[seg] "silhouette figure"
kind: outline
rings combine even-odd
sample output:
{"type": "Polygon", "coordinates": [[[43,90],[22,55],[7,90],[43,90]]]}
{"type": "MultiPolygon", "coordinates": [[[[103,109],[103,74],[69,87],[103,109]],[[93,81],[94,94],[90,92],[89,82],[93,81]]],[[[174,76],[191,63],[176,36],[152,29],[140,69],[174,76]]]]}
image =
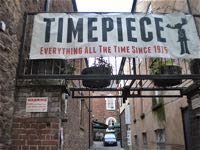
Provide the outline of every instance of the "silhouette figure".
{"type": "Polygon", "coordinates": [[[187,42],[189,39],[188,40],[185,32],[185,29],[182,28],[183,25],[187,24],[187,20],[184,18],[183,18],[181,19],[182,23],[178,23],[173,26],[172,26],[169,24],[168,23],[166,27],[173,29],[178,29],[178,41],[176,42],[180,42],[181,50],[181,55],[186,53],[189,54],[191,53],[189,52],[187,42]]]}

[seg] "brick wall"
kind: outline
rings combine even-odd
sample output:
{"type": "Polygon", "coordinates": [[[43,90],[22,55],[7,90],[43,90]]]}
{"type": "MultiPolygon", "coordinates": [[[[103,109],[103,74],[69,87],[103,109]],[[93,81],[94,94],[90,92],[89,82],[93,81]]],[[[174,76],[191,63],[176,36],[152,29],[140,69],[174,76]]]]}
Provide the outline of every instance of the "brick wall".
{"type": "Polygon", "coordinates": [[[60,82],[53,82],[57,85],[50,84],[52,85],[47,85],[51,81],[45,82],[44,81],[45,85],[42,84],[43,81],[39,81],[40,85],[32,80],[33,81],[28,82],[22,81],[17,83],[16,97],[14,117],[12,132],[12,149],[15,150],[25,150],[29,148],[28,150],[36,149],[37,150],[44,148],[43,150],[50,150],[59,149],[62,147],[59,132],[62,127],[63,129],[63,146],[64,150],[74,150],[76,149],[81,150],[85,150],[89,148],[89,137],[92,131],[89,128],[90,121],[89,120],[89,100],[85,98],[83,105],[83,123],[80,122],[81,113],[80,104],[81,99],[73,99],[69,95],[67,105],[67,113],[64,112],[64,103],[61,97],[63,90],[63,86],[57,84],[60,82]],[[40,113],[29,113],[25,111],[26,101],[26,97],[48,97],[48,112],[40,113]],[[31,143],[31,138],[34,140],[31,143]]]}
{"type": "MultiPolygon", "coordinates": [[[[117,121],[119,117],[119,108],[118,103],[116,98],[115,105],[115,110],[106,110],[106,102],[105,98],[94,98],[96,99],[92,99],[92,115],[94,115],[94,118],[92,119],[97,119],[97,121],[104,123],[105,123],[106,119],[110,117],[114,117],[117,121]]],[[[110,93],[104,93],[104,95],[107,94],[107,95],[110,93]]],[[[95,95],[95,93],[92,94],[95,95]]]]}
{"type": "MultiPolygon", "coordinates": [[[[110,117],[114,117],[116,119],[120,118],[118,117],[118,113],[117,108],[114,110],[106,110],[106,102],[104,98],[101,99],[93,99],[92,102],[93,107],[92,112],[93,116],[94,114],[95,119],[96,119],[100,122],[101,122],[105,123],[106,119],[110,117]]],[[[116,103],[117,105],[117,102],[116,103]]]]}
{"type": "Polygon", "coordinates": [[[11,149],[14,150],[58,150],[60,141],[60,130],[61,122],[60,124],[62,110],[61,109],[61,100],[62,86],[40,86],[36,85],[28,86],[24,86],[28,84],[26,83],[17,81],[17,85],[16,92],[15,109],[13,118],[11,140],[12,138],[11,145],[11,149]],[[26,97],[48,97],[48,112],[38,113],[30,112],[26,112],[26,97]]]}
{"type": "Polygon", "coordinates": [[[58,150],[59,142],[59,119],[53,118],[15,118],[13,121],[13,125],[12,136],[13,140],[12,141],[12,150],[58,150]]]}
{"type": "Polygon", "coordinates": [[[62,124],[64,131],[64,150],[87,150],[89,147],[89,142],[91,131],[91,124],[89,120],[89,100],[85,98],[83,115],[83,122],[81,125],[80,119],[81,115],[80,108],[80,99],[73,99],[70,97],[68,98],[67,117],[67,121],[62,122],[62,124]]]}

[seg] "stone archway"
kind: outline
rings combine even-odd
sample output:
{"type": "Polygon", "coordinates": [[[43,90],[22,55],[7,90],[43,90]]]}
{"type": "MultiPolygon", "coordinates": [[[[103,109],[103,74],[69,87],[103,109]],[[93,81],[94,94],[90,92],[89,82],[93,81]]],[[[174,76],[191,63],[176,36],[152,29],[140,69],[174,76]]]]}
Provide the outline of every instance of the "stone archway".
{"type": "Polygon", "coordinates": [[[109,117],[107,118],[105,123],[109,126],[113,126],[115,122],[116,124],[117,120],[113,117],[109,117]]]}

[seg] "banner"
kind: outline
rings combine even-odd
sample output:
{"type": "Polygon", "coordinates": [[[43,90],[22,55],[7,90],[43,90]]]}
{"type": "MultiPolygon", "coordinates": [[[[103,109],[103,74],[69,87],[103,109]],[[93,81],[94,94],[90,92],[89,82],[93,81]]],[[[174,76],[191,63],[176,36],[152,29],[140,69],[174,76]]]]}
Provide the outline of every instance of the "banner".
{"type": "Polygon", "coordinates": [[[197,33],[193,17],[190,15],[185,15],[181,13],[160,15],[156,14],[142,14],[120,13],[94,14],[94,13],[42,13],[35,15],[30,52],[30,59],[73,59],[77,58],[100,57],[100,56],[107,57],[111,56],[122,57],[135,57],[142,58],[151,57],[174,58],[200,58],[200,42],[197,33]]]}

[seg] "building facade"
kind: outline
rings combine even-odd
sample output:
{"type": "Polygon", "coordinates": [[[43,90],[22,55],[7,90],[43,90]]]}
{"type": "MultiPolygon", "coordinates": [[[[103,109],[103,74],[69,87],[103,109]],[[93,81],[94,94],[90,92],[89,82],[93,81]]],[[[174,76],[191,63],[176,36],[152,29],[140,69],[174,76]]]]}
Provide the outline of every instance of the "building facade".
{"type": "MultiPolygon", "coordinates": [[[[116,98],[93,98],[92,100],[91,98],[92,112],[92,120],[98,122],[106,124],[110,129],[111,131],[115,130],[117,135],[120,136],[119,133],[119,127],[115,128],[113,127],[117,125],[119,125],[119,108],[118,103],[116,98]]],[[[109,131],[109,129],[103,129],[93,128],[93,136],[94,140],[102,140],[102,138],[98,136],[100,135],[103,135],[104,133],[109,131]]],[[[101,95],[106,97],[107,96],[111,96],[113,95],[108,92],[104,92],[99,95],[101,95]]],[[[95,92],[91,94],[94,96],[97,94],[95,92]]]]}
{"type": "MultiPolygon", "coordinates": [[[[12,1],[8,0],[2,0],[0,7],[0,19],[6,26],[5,28],[1,28],[0,35],[1,66],[0,73],[0,98],[0,149],[7,150],[7,149],[20,150],[30,149],[41,150],[49,149],[54,150],[63,149],[67,150],[78,149],[84,150],[89,148],[92,141],[91,136],[90,107],[90,103],[89,99],[84,99],[72,98],[71,93],[68,89],[68,87],[77,85],[77,83],[68,82],[64,80],[45,79],[41,80],[36,77],[29,79],[23,79],[19,77],[21,73],[30,73],[36,75],[46,73],[58,74],[61,70],[60,65],[56,70],[56,67],[43,70],[43,66],[47,67],[52,65],[44,61],[29,61],[26,51],[30,48],[31,31],[31,27],[33,24],[29,14],[25,15],[27,13],[32,13],[32,14],[40,12],[71,12],[76,11],[71,0],[62,0],[20,1],[16,0],[12,1]],[[31,62],[32,66],[24,66],[25,62],[31,62]],[[23,53],[19,53],[23,48],[23,53]],[[20,59],[22,63],[19,65],[20,59]],[[26,41],[23,44],[22,41],[26,41]]],[[[76,68],[80,68],[80,60],[73,63],[76,72],[76,68]]],[[[59,62],[53,62],[54,65],[59,62]]],[[[89,94],[86,92],[81,94],[89,94]]]]}
{"type": "MultiPolygon", "coordinates": [[[[120,111],[121,120],[123,120],[122,130],[122,134],[124,138],[122,140],[122,146],[126,149],[141,150],[139,149],[150,150],[154,149],[171,150],[198,149],[199,145],[196,141],[199,136],[199,127],[197,127],[198,121],[199,102],[199,94],[198,81],[194,81],[187,89],[185,95],[188,95],[180,98],[170,98],[162,97],[142,98],[144,97],[136,98],[128,98],[126,102],[121,104],[120,111]],[[126,117],[124,114],[126,106],[130,107],[130,115],[131,121],[126,123],[126,117]],[[131,137],[129,136],[131,132],[131,137]]],[[[135,7],[135,12],[152,13],[169,13],[176,12],[189,13],[193,14],[194,18],[196,22],[196,26],[198,31],[200,26],[199,21],[199,16],[196,14],[199,14],[200,3],[196,1],[189,1],[185,0],[175,1],[160,1],[154,0],[150,1],[142,0],[138,0],[135,7]]],[[[152,59],[137,59],[136,62],[136,71],[138,75],[143,74],[151,74],[151,67],[152,59]],[[149,66],[146,68],[144,67],[149,66]]],[[[184,68],[183,66],[184,64],[186,69],[182,69],[182,73],[189,71],[190,73],[190,65],[181,60],[177,64],[177,60],[173,60],[173,65],[178,65],[184,68]]],[[[168,93],[166,92],[154,91],[153,95],[174,94],[178,94],[178,93],[171,91],[168,93]]],[[[143,80],[141,83],[134,83],[139,86],[145,84],[143,80]]],[[[153,93],[147,92],[145,93],[150,95],[153,93]]]]}

